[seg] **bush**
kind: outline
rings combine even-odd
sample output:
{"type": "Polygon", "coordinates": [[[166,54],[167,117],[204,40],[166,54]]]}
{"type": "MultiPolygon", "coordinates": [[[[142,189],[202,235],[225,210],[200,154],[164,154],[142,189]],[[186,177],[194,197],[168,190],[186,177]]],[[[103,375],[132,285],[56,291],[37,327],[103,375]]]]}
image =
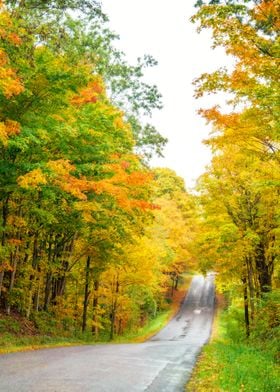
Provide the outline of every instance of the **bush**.
{"type": "Polygon", "coordinates": [[[7,332],[13,334],[18,334],[20,331],[21,327],[19,322],[11,317],[6,317],[2,319],[0,319],[0,333],[5,333],[7,332]]]}
{"type": "Polygon", "coordinates": [[[32,319],[34,322],[36,327],[40,332],[42,334],[49,334],[51,335],[56,333],[57,325],[56,319],[54,317],[51,313],[40,311],[42,312],[35,313],[32,315],[32,319]]]}

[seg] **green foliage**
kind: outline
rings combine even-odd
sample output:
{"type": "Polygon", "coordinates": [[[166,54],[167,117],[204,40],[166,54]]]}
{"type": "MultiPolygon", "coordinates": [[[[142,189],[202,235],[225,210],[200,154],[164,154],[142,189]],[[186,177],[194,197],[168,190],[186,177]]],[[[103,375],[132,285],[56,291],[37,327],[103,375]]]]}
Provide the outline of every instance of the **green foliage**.
{"type": "MultiPolygon", "coordinates": [[[[173,235],[171,245],[155,223],[159,207],[155,204],[154,175],[147,164],[153,153],[161,155],[166,141],[152,125],[142,123],[141,119],[161,107],[161,97],[156,86],[146,84],[143,77],[145,68],[157,65],[152,56],[146,55],[133,65],[128,64],[123,53],[114,48],[116,36],[108,27],[106,18],[98,2],[73,0],[27,1],[7,0],[4,5],[0,0],[1,47],[0,116],[0,309],[7,314],[20,314],[33,322],[38,330],[51,337],[56,334],[64,337],[79,336],[81,329],[85,339],[102,339],[136,329],[164,308],[165,298],[171,287],[176,291],[171,277],[178,279],[185,267],[183,245],[186,233],[183,229],[187,219],[185,212],[188,199],[182,180],[172,173],[171,185],[177,183],[178,206],[174,195],[172,207],[180,217],[180,231],[173,235]]],[[[166,220],[163,232],[168,230],[166,220]]],[[[162,215],[168,214],[168,207],[162,215]]]]}
{"type": "Polygon", "coordinates": [[[278,288],[272,292],[265,294],[258,304],[256,317],[252,331],[251,340],[259,347],[264,350],[268,351],[273,355],[276,360],[280,360],[279,356],[280,350],[280,309],[279,305],[280,301],[280,292],[278,288]]]}
{"type": "Polygon", "coordinates": [[[4,319],[0,319],[0,332],[1,334],[5,333],[16,334],[20,332],[20,324],[17,320],[10,318],[2,318],[4,319]]]}
{"type": "MultiPolygon", "coordinates": [[[[277,334],[277,330],[268,319],[269,307],[264,307],[264,320],[260,321],[259,307],[263,308],[267,293],[276,290],[279,285],[279,174],[279,76],[279,48],[278,29],[280,10],[278,1],[268,0],[253,1],[245,0],[228,0],[223,1],[200,1],[196,2],[197,12],[191,20],[198,23],[198,31],[210,29],[213,40],[213,47],[221,47],[235,60],[230,68],[223,67],[211,73],[204,73],[194,81],[197,97],[220,92],[230,94],[227,111],[215,104],[212,108],[201,109],[200,113],[214,128],[205,143],[211,147],[213,154],[212,162],[205,173],[199,180],[198,189],[200,193],[201,214],[200,225],[194,243],[193,250],[202,271],[213,270],[217,272],[216,282],[219,289],[230,292],[232,302],[243,302],[244,319],[239,309],[238,315],[231,315],[233,325],[241,317],[245,322],[245,328],[240,326],[240,330],[246,331],[247,336],[251,333],[256,338],[262,329],[269,335],[277,334]]],[[[236,329],[229,327],[229,334],[236,333],[236,329]]]]}

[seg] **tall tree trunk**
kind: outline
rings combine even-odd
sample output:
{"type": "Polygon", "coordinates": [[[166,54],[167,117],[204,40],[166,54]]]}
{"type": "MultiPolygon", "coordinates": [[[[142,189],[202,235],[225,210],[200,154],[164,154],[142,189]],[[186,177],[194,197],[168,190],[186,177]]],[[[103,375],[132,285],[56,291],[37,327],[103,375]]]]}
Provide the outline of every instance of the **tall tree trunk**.
{"type": "Polygon", "coordinates": [[[44,301],[44,305],[43,307],[45,311],[48,311],[48,307],[50,302],[51,294],[52,277],[52,273],[50,272],[48,272],[46,276],[45,291],[44,301]]]}
{"type": "Polygon", "coordinates": [[[82,330],[84,333],[86,329],[87,319],[87,314],[89,297],[90,293],[89,288],[90,267],[90,264],[91,258],[89,255],[86,260],[85,275],[85,287],[84,296],[83,311],[82,326],[82,330]]]}
{"type": "Polygon", "coordinates": [[[10,283],[8,291],[8,296],[6,306],[6,312],[9,316],[10,315],[11,307],[9,299],[9,295],[10,295],[13,289],[15,280],[17,264],[17,252],[18,248],[16,248],[15,252],[11,254],[11,260],[12,270],[10,279],[10,283]]]}
{"type": "Polygon", "coordinates": [[[179,276],[177,273],[175,283],[175,290],[179,289],[178,288],[179,280],[179,276]]]}
{"type": "Polygon", "coordinates": [[[243,284],[244,302],[244,316],[246,332],[246,336],[249,337],[250,335],[250,325],[249,314],[248,297],[247,280],[248,279],[244,278],[242,280],[243,284]]]}
{"type": "Polygon", "coordinates": [[[113,340],[114,336],[115,321],[116,311],[116,306],[115,299],[112,303],[111,314],[110,332],[110,340],[113,340]]]}
{"type": "Polygon", "coordinates": [[[39,310],[40,299],[40,295],[41,283],[40,278],[39,276],[37,281],[38,283],[36,290],[34,298],[34,308],[35,312],[38,312],[39,310]]]}
{"type": "Polygon", "coordinates": [[[32,271],[30,274],[29,281],[30,279],[29,286],[29,292],[27,309],[26,313],[26,317],[29,318],[31,313],[34,302],[33,294],[34,292],[34,284],[36,280],[36,271],[38,267],[38,253],[39,255],[38,246],[38,241],[39,233],[37,230],[34,235],[33,247],[32,260],[32,271]]]}
{"type": "MultiPolygon", "coordinates": [[[[1,296],[2,288],[3,284],[4,274],[4,269],[1,269],[0,274],[0,298],[1,296]]],[[[0,267],[0,268],[4,268],[5,267],[0,267]]]]}
{"type": "MultiPolygon", "coordinates": [[[[44,296],[44,303],[43,307],[44,311],[47,311],[48,309],[49,304],[51,295],[52,274],[52,272],[50,271],[48,271],[46,275],[45,289],[44,296]]],[[[48,268],[50,268],[52,261],[52,252],[53,254],[52,246],[53,242],[52,241],[52,236],[50,233],[49,237],[48,252],[48,268]]]]}
{"type": "MultiPolygon", "coordinates": [[[[3,202],[2,211],[2,230],[3,230],[2,234],[1,243],[2,247],[4,247],[6,242],[6,233],[5,228],[6,228],[9,210],[9,203],[10,193],[3,202]]],[[[0,298],[1,296],[2,291],[4,276],[5,272],[4,269],[4,265],[0,266],[0,298]]]]}
{"type": "Polygon", "coordinates": [[[263,242],[261,242],[258,246],[256,252],[256,266],[257,268],[260,287],[261,293],[266,293],[271,291],[272,281],[272,271],[270,271],[270,268],[267,262],[265,254],[265,247],[263,242]]]}
{"type": "Polygon", "coordinates": [[[116,314],[118,301],[119,286],[119,282],[118,277],[117,275],[116,282],[116,286],[115,293],[113,293],[112,303],[111,312],[111,316],[110,335],[110,340],[113,340],[114,337],[115,327],[116,314]]]}
{"type": "Polygon", "coordinates": [[[249,257],[247,258],[246,259],[247,271],[249,290],[250,301],[250,305],[251,313],[250,311],[251,319],[253,322],[255,311],[255,292],[254,281],[253,270],[252,259],[253,258],[249,257]]]}
{"type": "Polygon", "coordinates": [[[93,307],[93,317],[92,334],[96,337],[94,338],[98,338],[99,331],[98,322],[98,317],[97,313],[98,305],[99,294],[98,293],[99,285],[99,281],[100,280],[96,279],[94,281],[94,288],[93,307]]]}

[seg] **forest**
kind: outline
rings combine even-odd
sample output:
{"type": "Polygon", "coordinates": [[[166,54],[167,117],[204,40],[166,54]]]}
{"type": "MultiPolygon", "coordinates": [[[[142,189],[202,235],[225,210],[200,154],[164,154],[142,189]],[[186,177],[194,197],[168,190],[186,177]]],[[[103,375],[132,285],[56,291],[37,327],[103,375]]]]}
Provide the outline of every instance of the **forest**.
{"type": "Polygon", "coordinates": [[[132,66],[126,62],[123,54],[113,47],[115,36],[107,27],[107,19],[97,3],[80,1],[6,1],[0,13],[1,55],[1,254],[0,284],[1,308],[8,315],[19,314],[34,322],[45,333],[54,332],[72,334],[82,331],[98,339],[100,334],[112,339],[115,335],[142,325],[165,307],[165,299],[177,287],[180,275],[191,262],[187,243],[194,224],[193,212],[195,203],[194,198],[186,192],[183,180],[169,169],[150,169],[148,162],[153,153],[161,155],[166,141],[153,126],[140,120],[161,107],[161,97],[156,87],[145,83],[142,79],[144,68],[156,65],[156,60],[147,55],[132,66]]]}
{"type": "Polygon", "coordinates": [[[227,0],[197,1],[195,14],[192,19],[200,31],[206,29],[212,31],[213,47],[222,47],[233,60],[232,69],[221,68],[211,73],[201,75],[194,81],[197,99],[209,94],[223,93],[228,98],[225,107],[202,108],[199,113],[213,128],[205,143],[212,149],[212,162],[198,180],[196,192],[187,191],[182,178],[169,168],[151,168],[149,162],[154,153],[161,156],[167,140],[147,121],[154,111],[162,108],[161,95],[156,86],[147,84],[144,78],[144,69],[158,65],[153,56],[146,55],[131,66],[114,44],[119,37],[108,28],[108,19],[98,2],[73,0],[0,0],[0,206],[0,303],[1,315],[21,316],[35,324],[42,333],[72,336],[84,334],[95,340],[110,339],[141,327],[167,307],[185,272],[215,272],[217,292],[223,293],[233,333],[263,350],[269,348],[274,360],[279,358],[279,315],[280,175],[280,77],[280,0],[227,0]]]}
{"type": "Polygon", "coordinates": [[[274,366],[279,361],[280,313],[279,268],[280,156],[280,34],[280,0],[224,0],[196,1],[197,12],[192,19],[200,31],[206,29],[211,31],[213,47],[221,47],[234,60],[231,69],[222,67],[214,72],[200,75],[195,81],[197,98],[210,94],[224,93],[227,98],[226,106],[222,107],[215,105],[199,112],[212,127],[212,131],[205,143],[211,148],[213,155],[211,165],[198,181],[199,200],[201,212],[200,227],[197,231],[194,248],[200,268],[206,271],[212,268],[216,273],[217,291],[224,293],[226,311],[221,315],[217,333],[221,337],[207,349],[201,362],[195,382],[201,381],[201,389],[196,389],[193,383],[188,390],[243,391],[277,391],[279,387],[279,373],[274,366]],[[215,377],[211,368],[213,362],[220,370],[215,377]]]}

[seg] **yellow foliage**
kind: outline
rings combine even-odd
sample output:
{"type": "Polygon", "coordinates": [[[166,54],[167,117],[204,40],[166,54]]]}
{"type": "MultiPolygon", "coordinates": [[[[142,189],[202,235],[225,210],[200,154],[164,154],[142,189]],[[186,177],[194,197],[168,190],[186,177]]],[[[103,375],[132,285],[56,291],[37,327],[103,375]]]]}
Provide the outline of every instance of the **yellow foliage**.
{"type": "Polygon", "coordinates": [[[27,189],[31,188],[40,189],[40,185],[43,185],[47,183],[47,180],[45,174],[40,170],[42,169],[35,169],[30,172],[24,175],[19,177],[17,181],[19,186],[23,188],[27,189]]]}

